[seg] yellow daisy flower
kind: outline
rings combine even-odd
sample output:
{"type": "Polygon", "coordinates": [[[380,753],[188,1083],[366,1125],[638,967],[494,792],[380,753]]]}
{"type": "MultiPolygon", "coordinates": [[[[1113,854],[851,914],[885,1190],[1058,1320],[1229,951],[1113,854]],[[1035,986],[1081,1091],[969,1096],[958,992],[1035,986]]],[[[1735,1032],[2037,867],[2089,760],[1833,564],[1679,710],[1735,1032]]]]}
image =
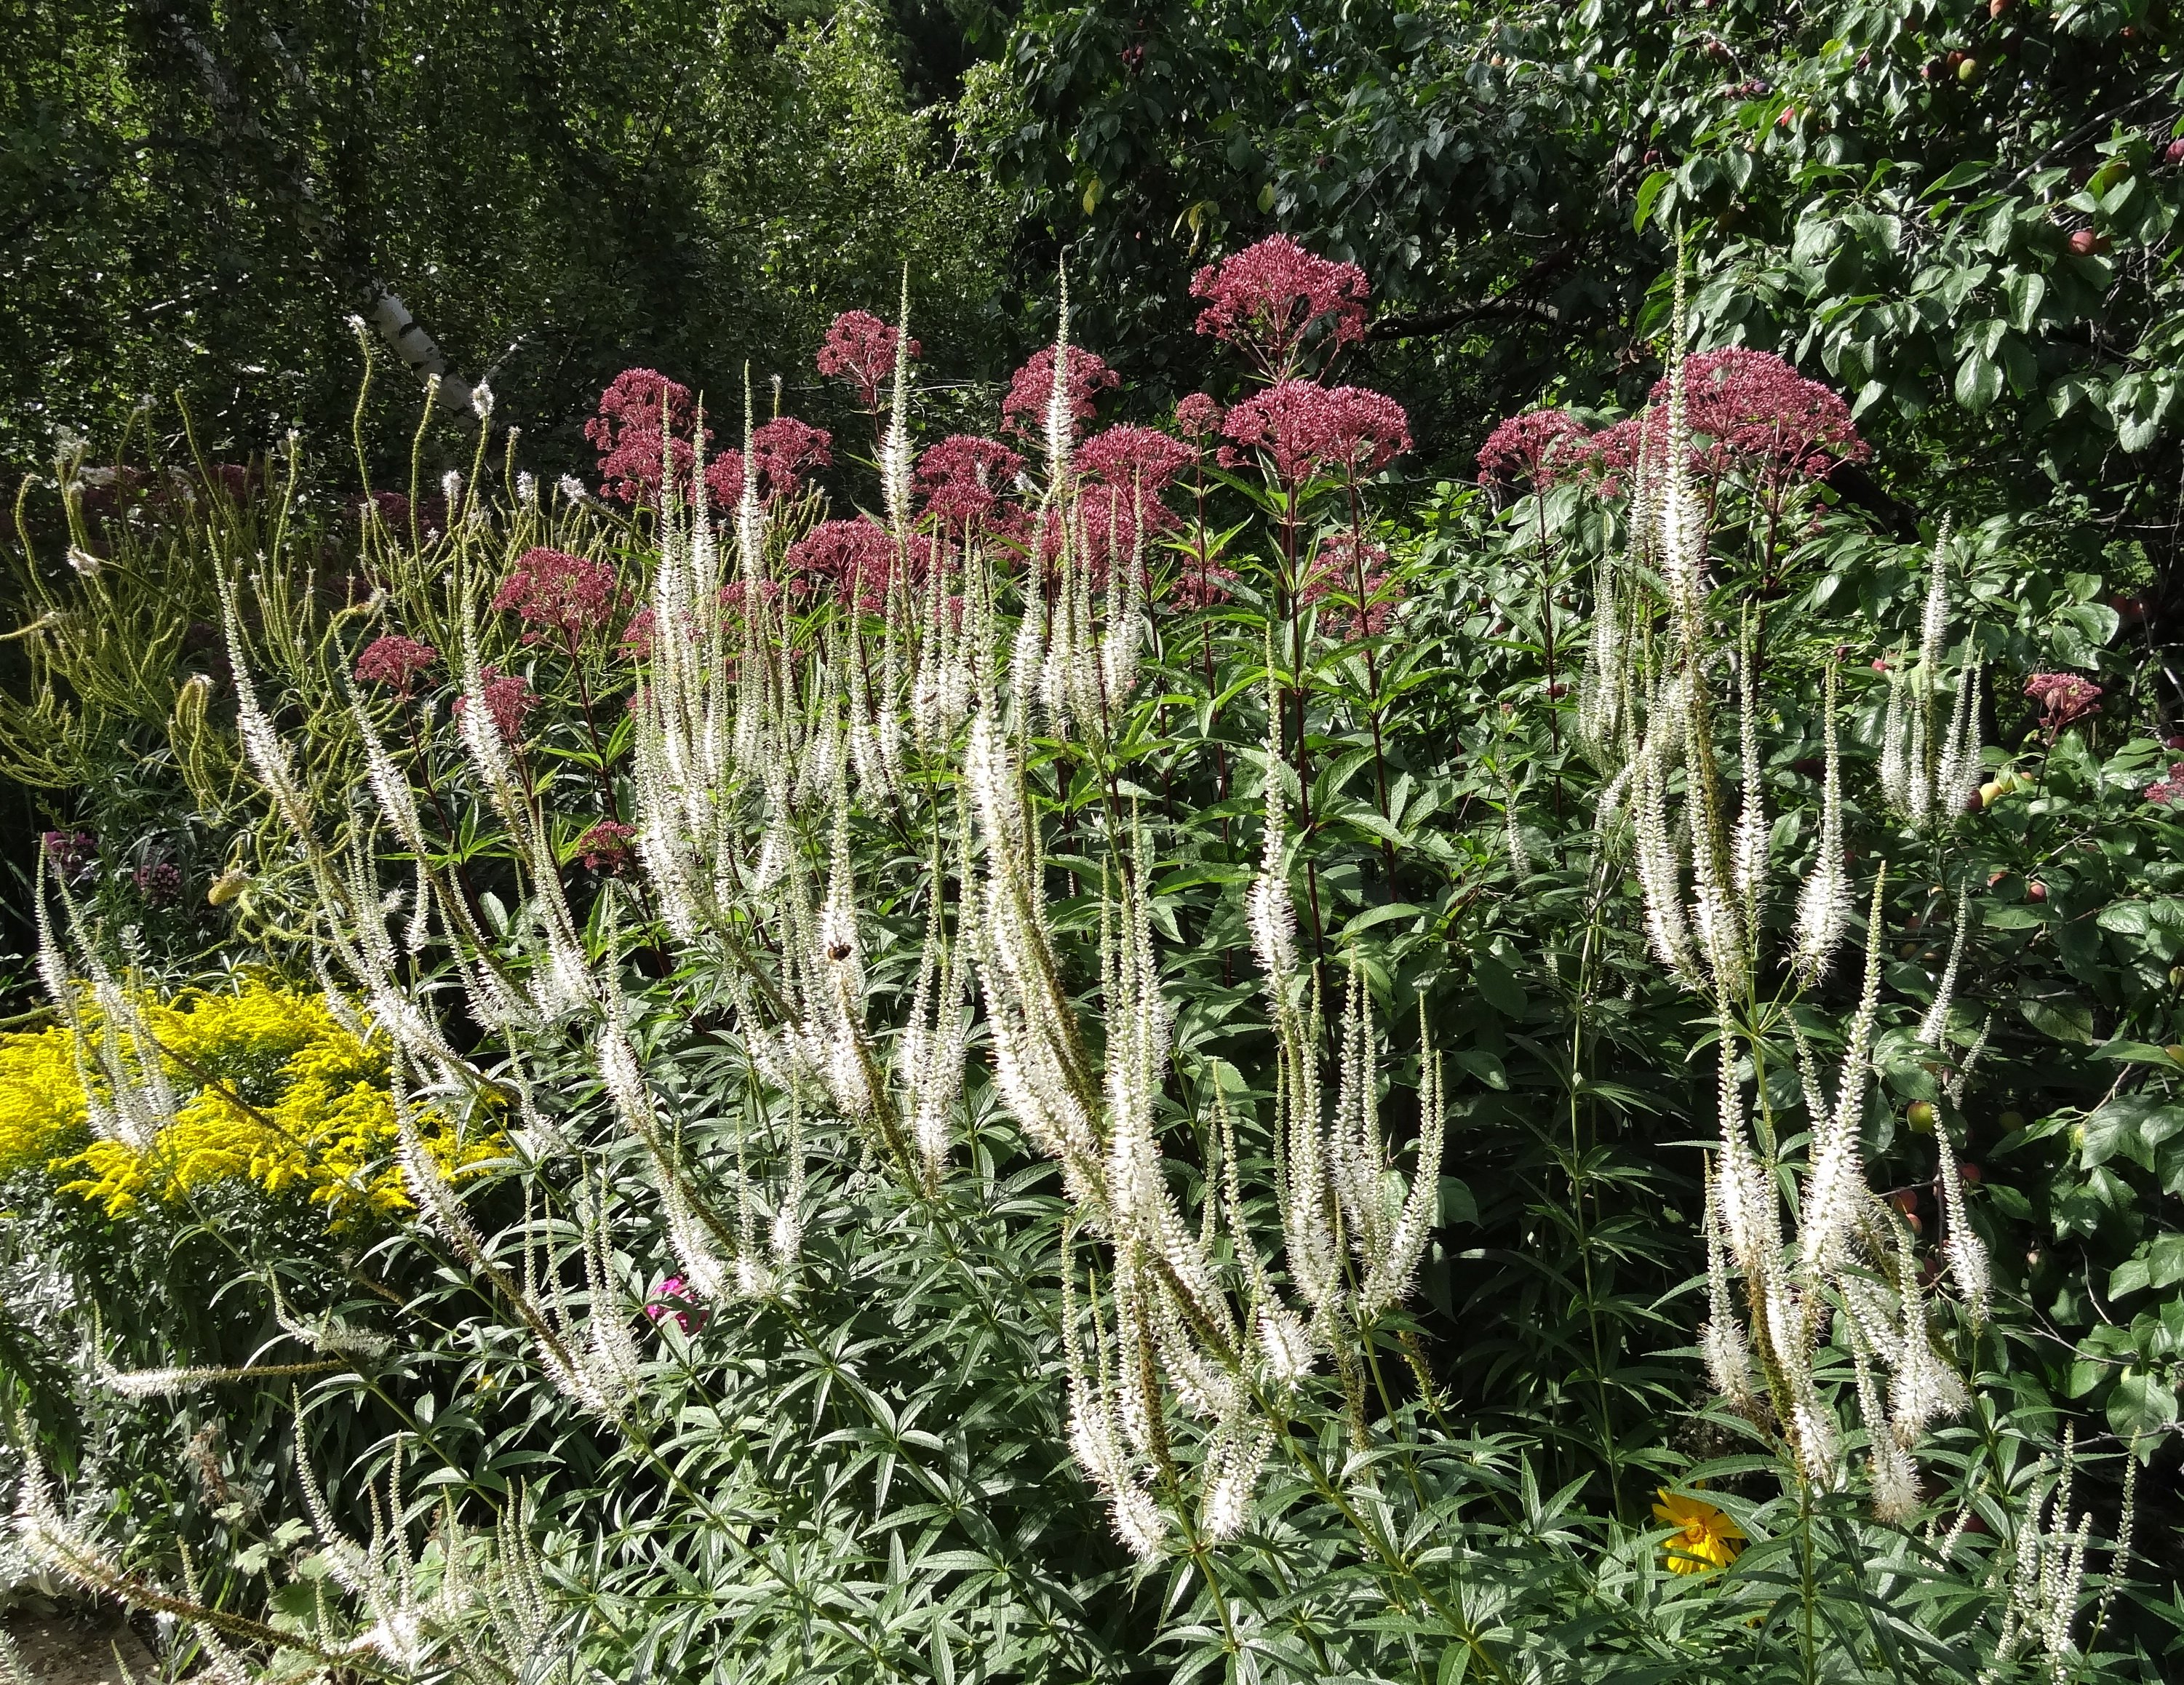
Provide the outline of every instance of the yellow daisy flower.
{"type": "Polygon", "coordinates": [[[1695,1498],[1675,1494],[1661,1488],[1652,1512],[1658,1520],[1681,1530],[1665,1542],[1670,1569],[1679,1574],[1705,1573],[1727,1565],[1736,1558],[1747,1537],[1736,1523],[1716,1507],[1695,1498]]]}

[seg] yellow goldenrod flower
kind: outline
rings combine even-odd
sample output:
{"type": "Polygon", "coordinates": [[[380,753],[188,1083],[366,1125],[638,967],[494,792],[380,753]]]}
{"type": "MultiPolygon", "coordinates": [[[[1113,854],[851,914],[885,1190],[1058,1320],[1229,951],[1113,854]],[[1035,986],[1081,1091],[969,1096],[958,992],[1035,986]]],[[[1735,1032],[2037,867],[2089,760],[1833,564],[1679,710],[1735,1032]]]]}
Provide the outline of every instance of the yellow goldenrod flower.
{"type": "Polygon", "coordinates": [[[1652,1512],[1658,1520],[1681,1530],[1666,1541],[1669,1566],[1678,1574],[1702,1573],[1729,1565],[1739,1553],[1747,1537],[1736,1523],[1716,1507],[1700,1500],[1673,1493],[1660,1488],[1652,1512]]]}
{"type": "MultiPolygon", "coordinates": [[[[81,1073],[96,1064],[78,1062],[67,1028],[0,1037],[0,1175],[27,1169],[81,1173],[60,1190],[98,1203],[117,1219],[150,1197],[177,1202],[203,1185],[242,1179],[271,1197],[298,1193],[326,1208],[329,1225],[341,1226],[366,1214],[404,1212],[410,1205],[395,1154],[398,1142],[384,1042],[362,1041],[340,1025],[319,994],[252,978],[233,992],[192,990],[165,1001],[147,995],[136,1002],[144,1025],[158,1045],[178,1104],[148,1150],[117,1140],[90,1139],[81,1073]]],[[[450,1178],[503,1150],[497,1130],[467,1135],[444,1116],[426,1110],[415,1120],[426,1148],[450,1178]]],[[[96,1007],[86,997],[77,1007],[90,1034],[98,1034],[96,1007]]]]}

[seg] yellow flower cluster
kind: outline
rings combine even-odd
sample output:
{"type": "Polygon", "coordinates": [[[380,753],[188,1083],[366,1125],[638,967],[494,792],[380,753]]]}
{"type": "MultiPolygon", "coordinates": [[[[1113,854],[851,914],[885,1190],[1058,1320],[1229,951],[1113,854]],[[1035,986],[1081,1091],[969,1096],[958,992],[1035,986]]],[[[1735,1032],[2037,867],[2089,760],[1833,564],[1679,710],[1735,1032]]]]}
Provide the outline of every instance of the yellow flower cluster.
{"type": "MultiPolygon", "coordinates": [[[[117,1141],[88,1139],[88,1110],[81,1072],[96,1068],[89,1056],[80,1061],[69,1028],[0,1036],[0,1175],[32,1167],[58,1174],[82,1171],[61,1190],[102,1203],[109,1217],[120,1217],[150,1197],[177,1202],[206,1185],[241,1179],[276,1197],[300,1193],[326,1208],[329,1225],[342,1225],[369,1212],[395,1213],[410,1208],[396,1157],[397,1138],[384,1043],[360,1040],[341,1025],[318,995],[254,978],[232,992],[192,990],[164,1002],[147,994],[136,1002],[176,1096],[176,1109],[148,1151],[117,1141]]],[[[426,1112],[415,1122],[426,1148],[450,1177],[504,1150],[497,1133],[465,1138],[444,1116],[426,1112]]],[[[86,999],[81,1007],[89,1033],[97,1034],[96,1013],[86,999]]]]}

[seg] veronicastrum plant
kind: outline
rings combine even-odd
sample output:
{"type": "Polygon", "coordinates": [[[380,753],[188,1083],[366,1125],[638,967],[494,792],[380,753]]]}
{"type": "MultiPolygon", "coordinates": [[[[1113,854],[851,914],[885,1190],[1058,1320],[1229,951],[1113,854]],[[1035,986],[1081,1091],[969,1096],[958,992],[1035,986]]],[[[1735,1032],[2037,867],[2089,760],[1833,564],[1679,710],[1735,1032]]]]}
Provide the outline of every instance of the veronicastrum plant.
{"type": "MultiPolygon", "coordinates": [[[[875,1663],[896,1674],[1123,1677],[1150,1655],[1243,1677],[1598,1677],[1601,1665],[1700,1672],[1734,1649],[1789,1677],[2068,1665],[2087,1540],[2051,1466],[2017,1471],[2003,1550],[1969,1535],[1970,1489],[1923,1508],[1916,1457],[1936,1423],[1977,1407],[1963,1376],[1986,1297],[1980,1244],[1953,1202],[1940,1286],[1859,1162],[1882,936],[1876,883],[1856,1003],[1837,1016],[1820,990],[1857,917],[1843,856],[1832,675],[1819,843],[1786,931],[1768,910],[1789,896],[1758,772],[1768,628],[1728,577],[1735,532],[1768,568],[1807,491],[1797,474],[1730,471],[1784,459],[1694,416],[1702,360],[1676,353],[1663,401],[1611,443],[1538,428],[1524,466],[1541,488],[1565,449],[1612,499],[1577,725],[1604,767],[1578,864],[1598,883],[1635,873],[1658,966],[1688,993],[1719,1060],[1719,1132],[1705,1156],[1706,1357],[1724,1425],[1780,1486],[1677,1500],[1671,1532],[1578,1520],[1578,1486],[1543,1493],[1518,1441],[1461,1421],[1412,1291],[1442,1211],[1452,1096],[1435,1030],[1456,981],[1374,941],[1390,910],[1457,916],[1482,873],[1529,872],[1514,776],[1489,851],[1424,797],[1429,580],[1392,555],[1373,500],[1409,435],[1391,401],[1333,377],[1363,329],[1362,276],[1275,239],[1201,276],[1202,328],[1244,354],[1244,395],[1184,399],[1175,430],[1086,427],[1112,374],[1062,332],[1013,382],[1001,418],[1039,458],[969,435],[915,448],[914,340],[861,312],[838,321],[821,365],[855,383],[871,416],[878,514],[834,519],[807,479],[834,441],[743,398],[742,448],[719,452],[695,396],[648,371],[617,381],[594,427],[608,495],[450,473],[432,534],[378,499],[364,515],[374,625],[341,672],[336,715],[352,796],[314,769],[292,722],[331,713],[267,648],[269,577],[245,564],[220,572],[237,741],[267,804],[329,1013],[386,1053],[411,1228],[384,1252],[437,1257],[443,1285],[398,1309],[393,1353],[282,1309],[284,1330],[356,1367],[293,1405],[297,1422],[367,1392],[398,1409],[368,1500],[298,1472],[326,1571],[265,1621],[218,1608],[184,1554],[179,1586],[121,1569],[31,1474],[25,1534],[59,1572],[180,1617],[226,1675],[248,1643],[291,1671],[783,1677],[875,1663]],[[451,1124],[508,1152],[475,1187],[426,1144],[451,1124]],[[432,1410],[399,1406],[390,1371],[432,1375],[432,1410]],[[437,1458],[437,1501],[404,1497],[402,1468],[437,1458]],[[1922,1632],[1889,1607],[1907,1584],[1939,1612],[1922,1632]],[[465,1468],[459,1432],[515,1459],[465,1468]],[[1796,1091],[1769,1080],[1786,1037],[1796,1091]]],[[[1932,623],[1891,725],[1894,773],[1942,843],[1969,756],[1970,668],[1946,672],[1947,574],[1937,557],[1932,623]]],[[[109,1040],[100,1103],[149,1130],[173,1099],[161,1060],[109,1040]]],[[[132,1383],[154,1393],[248,1379],[253,1364],[132,1383]]],[[[74,965],[101,989],[103,932],[75,919],[74,965]]],[[[1849,448],[1825,409],[1790,460],[1849,448]]],[[[72,990],[59,935],[46,945],[57,993],[72,990]]]]}

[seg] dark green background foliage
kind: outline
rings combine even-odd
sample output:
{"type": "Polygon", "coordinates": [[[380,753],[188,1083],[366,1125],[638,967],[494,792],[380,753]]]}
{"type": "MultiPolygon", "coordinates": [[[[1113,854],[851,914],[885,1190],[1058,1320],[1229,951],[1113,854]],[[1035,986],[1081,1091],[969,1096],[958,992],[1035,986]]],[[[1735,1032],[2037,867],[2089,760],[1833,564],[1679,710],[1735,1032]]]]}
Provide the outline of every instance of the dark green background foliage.
{"type": "MultiPolygon", "coordinates": [[[[109,438],[136,399],[185,392],[210,444],[236,455],[270,444],[292,421],[329,439],[343,433],[359,368],[343,319],[374,280],[396,291],[469,379],[491,373],[504,415],[566,466],[584,458],[578,427],[604,383],[626,365],[650,364],[725,399],[739,392],[744,360],[803,382],[826,321],[852,304],[891,310],[905,260],[918,279],[922,334],[938,350],[972,364],[989,341],[1000,219],[993,190],[952,163],[947,109],[912,114],[883,17],[855,8],[671,3],[632,8],[516,4],[217,6],[171,0],[125,5],[29,0],[12,14],[0,81],[0,204],[6,206],[0,324],[16,347],[0,393],[0,452],[18,471],[38,463],[61,426],[109,438]]],[[[406,416],[387,412],[387,437],[406,432],[406,416]]]]}

